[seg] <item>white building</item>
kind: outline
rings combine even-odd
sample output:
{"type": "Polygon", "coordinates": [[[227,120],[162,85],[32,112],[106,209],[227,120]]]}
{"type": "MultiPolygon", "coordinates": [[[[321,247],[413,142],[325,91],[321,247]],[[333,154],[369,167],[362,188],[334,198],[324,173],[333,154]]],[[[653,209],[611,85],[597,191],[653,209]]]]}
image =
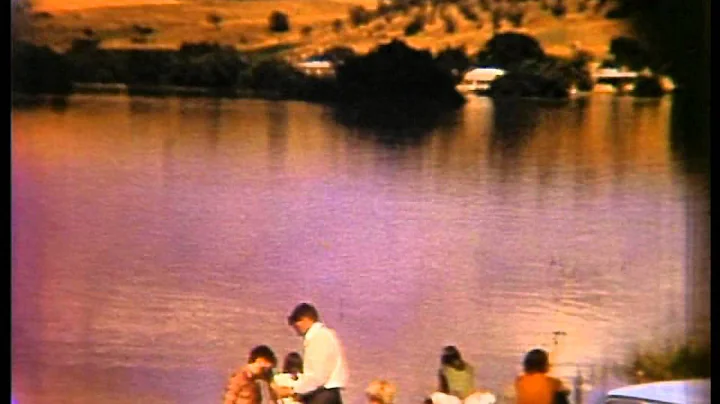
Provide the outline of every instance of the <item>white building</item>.
{"type": "Polygon", "coordinates": [[[300,62],[296,64],[296,67],[304,73],[308,75],[319,76],[323,77],[326,76],[331,76],[335,74],[335,67],[333,63],[329,61],[324,61],[318,60],[310,61],[306,61],[300,62]]]}
{"type": "Polygon", "coordinates": [[[490,84],[497,78],[505,74],[505,70],[494,68],[475,68],[466,72],[461,82],[457,87],[458,91],[463,92],[487,91],[490,87],[490,84]]]}

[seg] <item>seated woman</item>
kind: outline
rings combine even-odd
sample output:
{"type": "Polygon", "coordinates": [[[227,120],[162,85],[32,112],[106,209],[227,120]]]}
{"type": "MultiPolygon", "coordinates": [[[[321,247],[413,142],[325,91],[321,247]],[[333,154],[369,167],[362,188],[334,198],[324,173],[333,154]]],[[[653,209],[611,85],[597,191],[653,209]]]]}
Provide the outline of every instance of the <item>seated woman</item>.
{"type": "Polygon", "coordinates": [[[551,404],[561,402],[567,402],[567,396],[569,392],[563,385],[559,379],[547,375],[550,367],[547,352],[541,349],[535,349],[528,352],[523,361],[524,373],[515,380],[516,404],[551,404]]]}
{"type": "Polygon", "coordinates": [[[424,402],[424,404],[496,404],[496,398],[494,394],[489,391],[476,391],[468,396],[465,400],[460,400],[458,397],[440,392],[436,392],[430,395],[424,402]]]}
{"type": "Polygon", "coordinates": [[[462,359],[460,352],[455,346],[445,346],[441,356],[441,366],[438,374],[439,380],[439,392],[454,396],[463,400],[475,392],[474,370],[472,366],[462,359]]]}
{"type": "MultiPolygon", "coordinates": [[[[286,355],[284,362],[282,373],[274,375],[273,380],[274,387],[293,387],[298,378],[303,373],[303,361],[301,355],[296,352],[291,352],[286,355]]],[[[278,400],[278,404],[299,404],[293,397],[289,397],[278,400]]]]}

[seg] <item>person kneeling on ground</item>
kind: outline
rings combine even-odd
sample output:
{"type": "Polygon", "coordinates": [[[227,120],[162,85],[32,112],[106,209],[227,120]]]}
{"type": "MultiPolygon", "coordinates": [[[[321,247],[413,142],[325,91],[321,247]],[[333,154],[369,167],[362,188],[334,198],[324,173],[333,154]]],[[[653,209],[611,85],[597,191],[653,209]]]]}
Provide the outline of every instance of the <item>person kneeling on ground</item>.
{"type": "Polygon", "coordinates": [[[276,365],[277,361],[273,351],[267,346],[261,345],[253,348],[250,353],[248,363],[234,372],[231,376],[225,391],[223,402],[225,404],[270,404],[274,401],[274,397],[269,385],[269,380],[273,369],[276,365]]]}

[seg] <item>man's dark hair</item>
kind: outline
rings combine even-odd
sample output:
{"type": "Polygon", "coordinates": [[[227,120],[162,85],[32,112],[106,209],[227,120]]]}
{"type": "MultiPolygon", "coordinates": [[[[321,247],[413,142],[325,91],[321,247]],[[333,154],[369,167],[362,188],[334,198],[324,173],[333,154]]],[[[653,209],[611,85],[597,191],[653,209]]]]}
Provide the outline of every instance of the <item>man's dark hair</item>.
{"type": "Polygon", "coordinates": [[[291,325],[303,318],[308,318],[315,322],[319,321],[319,315],[315,307],[310,304],[306,303],[302,303],[296,306],[288,318],[288,324],[291,325]]]}
{"type": "Polygon", "coordinates": [[[533,349],[527,353],[524,359],[524,371],[527,373],[546,373],[549,369],[549,358],[547,352],[541,349],[533,349]]]}
{"type": "Polygon", "coordinates": [[[274,367],[277,363],[277,360],[275,355],[271,348],[265,345],[261,345],[254,347],[251,351],[249,356],[248,363],[252,363],[259,358],[263,358],[267,360],[273,364],[274,367]]]}

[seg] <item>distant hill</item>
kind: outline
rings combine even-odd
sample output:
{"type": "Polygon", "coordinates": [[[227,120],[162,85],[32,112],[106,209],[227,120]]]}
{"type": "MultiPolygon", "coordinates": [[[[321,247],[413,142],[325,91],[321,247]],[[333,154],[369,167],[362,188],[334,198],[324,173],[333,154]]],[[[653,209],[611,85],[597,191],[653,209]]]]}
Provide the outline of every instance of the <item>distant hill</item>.
{"type": "MultiPolygon", "coordinates": [[[[483,1],[467,0],[463,3],[475,8],[481,22],[468,20],[459,5],[449,4],[433,19],[428,8],[414,7],[406,13],[398,13],[387,18],[377,17],[364,26],[354,27],[349,20],[349,9],[357,4],[374,11],[379,0],[102,0],[37,0],[32,11],[32,29],[29,34],[34,42],[50,45],[59,50],[67,49],[75,38],[93,37],[101,40],[101,46],[109,48],[145,47],[152,48],[178,48],[181,43],[207,41],[233,45],[241,50],[268,50],[290,57],[303,57],[333,46],[349,46],[360,52],[365,52],[394,38],[401,38],[411,46],[436,52],[447,47],[465,46],[468,52],[477,51],[493,34],[492,14],[477,6],[483,1]],[[268,18],[273,11],[280,11],[289,17],[290,31],[274,34],[268,28],[268,18]],[[405,36],[405,29],[419,13],[427,16],[424,29],[412,36],[405,36]],[[447,33],[447,19],[452,19],[455,32],[447,33]]],[[[559,19],[542,6],[547,0],[528,0],[518,3],[524,6],[523,24],[517,29],[508,20],[504,20],[498,31],[516,30],[536,37],[548,53],[559,55],[568,54],[574,42],[597,56],[604,56],[612,37],[629,34],[628,26],[621,20],[603,17],[611,2],[599,0],[588,1],[587,11],[578,12],[578,0],[566,0],[567,15],[559,19]]]]}

